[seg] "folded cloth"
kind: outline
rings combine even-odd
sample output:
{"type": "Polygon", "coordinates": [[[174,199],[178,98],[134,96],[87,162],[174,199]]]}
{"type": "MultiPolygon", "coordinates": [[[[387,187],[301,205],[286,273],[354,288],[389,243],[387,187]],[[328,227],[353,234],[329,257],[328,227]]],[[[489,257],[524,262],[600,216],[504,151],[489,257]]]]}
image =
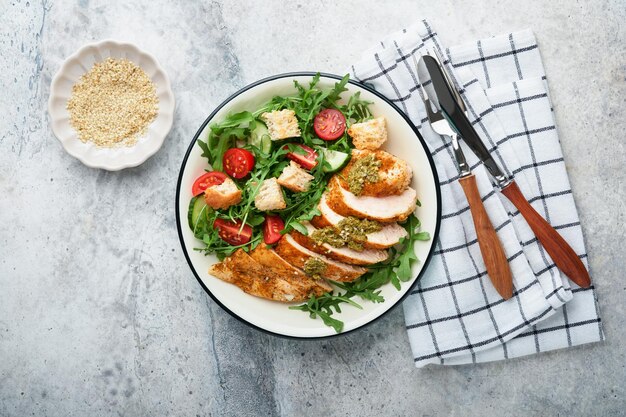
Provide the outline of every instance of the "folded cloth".
{"type": "Polygon", "coordinates": [[[462,141],[462,147],[475,176],[482,199],[507,255],[513,276],[514,296],[506,302],[498,295],[486,274],[467,201],[458,180],[459,172],[449,140],[434,133],[427,121],[425,110],[418,94],[413,56],[435,47],[445,58],[445,63],[467,106],[469,117],[483,141],[506,172],[514,176],[522,192],[535,209],[551,223],[568,242],[587,265],[587,258],[579,219],[573,198],[557,133],[544,70],[534,35],[529,30],[491,38],[456,47],[444,48],[426,20],[386,38],[351,68],[352,77],[379,91],[410,117],[426,141],[438,171],[442,197],[442,222],[435,252],[427,271],[403,304],[408,335],[416,365],[476,363],[510,358],[604,340],[594,287],[581,289],[558,270],[519,212],[495,187],[485,168],[462,141]]]}

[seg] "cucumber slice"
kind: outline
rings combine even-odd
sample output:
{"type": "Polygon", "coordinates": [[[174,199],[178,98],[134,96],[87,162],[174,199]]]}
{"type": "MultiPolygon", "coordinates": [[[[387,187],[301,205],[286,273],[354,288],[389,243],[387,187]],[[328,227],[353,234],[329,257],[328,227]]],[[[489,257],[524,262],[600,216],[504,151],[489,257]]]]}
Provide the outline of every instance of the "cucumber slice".
{"type": "Polygon", "coordinates": [[[259,148],[263,153],[269,153],[271,149],[272,142],[267,127],[262,122],[257,122],[256,127],[252,130],[249,141],[250,144],[259,148]]]}
{"type": "Polygon", "coordinates": [[[267,135],[263,135],[261,139],[261,148],[262,152],[267,153],[271,152],[272,142],[271,138],[268,133],[267,135]]]}
{"type": "Polygon", "coordinates": [[[207,211],[211,209],[206,205],[204,198],[204,194],[200,194],[200,195],[193,197],[190,201],[188,212],[188,220],[190,229],[195,233],[195,229],[199,223],[199,219],[202,214],[206,217],[207,211]]]}
{"type": "Polygon", "coordinates": [[[346,153],[327,149],[323,149],[324,159],[330,166],[324,165],[323,170],[325,172],[331,173],[339,170],[345,166],[350,159],[350,155],[346,153]]]}

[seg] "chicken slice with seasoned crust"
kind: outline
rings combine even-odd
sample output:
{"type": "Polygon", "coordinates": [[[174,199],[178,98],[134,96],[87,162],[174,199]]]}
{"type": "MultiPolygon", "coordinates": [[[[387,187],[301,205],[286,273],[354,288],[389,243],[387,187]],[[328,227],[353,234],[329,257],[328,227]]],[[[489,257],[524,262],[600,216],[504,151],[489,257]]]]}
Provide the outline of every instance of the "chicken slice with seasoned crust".
{"type": "Polygon", "coordinates": [[[263,244],[259,244],[255,249],[251,251],[250,256],[262,265],[273,270],[288,281],[293,285],[299,286],[303,287],[307,292],[313,289],[313,294],[318,295],[332,291],[332,287],[327,282],[322,279],[314,279],[305,274],[302,270],[289,263],[279,255],[272,249],[263,244]]]}
{"type": "Polygon", "coordinates": [[[351,265],[331,259],[308,249],[297,242],[291,235],[288,234],[283,236],[276,247],[276,252],[285,260],[291,264],[303,270],[307,273],[310,265],[315,265],[320,267],[314,272],[321,278],[342,282],[350,282],[355,280],[362,275],[367,272],[367,268],[351,265]]]}
{"type": "Polygon", "coordinates": [[[292,232],[291,234],[295,241],[306,248],[312,251],[332,259],[354,265],[369,265],[384,261],[388,258],[388,254],[385,250],[368,249],[358,250],[352,249],[346,246],[338,247],[334,247],[327,243],[318,243],[312,237],[317,229],[307,221],[302,223],[308,230],[308,237],[298,232],[292,232]]]}
{"type": "Polygon", "coordinates": [[[328,185],[327,204],[333,211],[345,217],[351,216],[373,220],[383,223],[401,222],[407,219],[410,214],[415,210],[417,199],[417,192],[413,189],[409,187],[402,194],[383,197],[361,196],[357,196],[346,190],[341,186],[337,177],[333,177],[328,185]]]}
{"type": "Polygon", "coordinates": [[[350,191],[359,196],[366,196],[379,197],[402,194],[408,188],[412,178],[412,170],[407,162],[389,153],[382,150],[362,150],[354,149],[349,163],[337,176],[343,188],[350,191]],[[377,181],[369,181],[366,174],[367,169],[376,171],[377,181]],[[368,168],[364,168],[364,164],[369,164],[368,168]]]}
{"type": "MultiPolygon", "coordinates": [[[[393,246],[399,242],[401,238],[407,236],[407,231],[401,226],[396,223],[383,223],[381,230],[372,232],[366,234],[367,241],[362,245],[366,248],[371,249],[385,249],[393,246]]],[[[345,217],[333,211],[327,204],[327,196],[325,192],[322,196],[318,205],[320,215],[316,216],[311,220],[311,224],[317,228],[331,227],[329,226],[337,227],[345,217]]]]}
{"type": "Polygon", "coordinates": [[[232,283],[247,293],[259,297],[282,302],[297,302],[307,300],[311,294],[320,295],[328,291],[326,283],[321,284],[311,278],[305,281],[306,275],[300,279],[295,279],[291,276],[283,274],[278,268],[270,267],[259,262],[242,250],[239,249],[223,260],[211,266],[209,270],[210,274],[226,282],[232,283]]]}

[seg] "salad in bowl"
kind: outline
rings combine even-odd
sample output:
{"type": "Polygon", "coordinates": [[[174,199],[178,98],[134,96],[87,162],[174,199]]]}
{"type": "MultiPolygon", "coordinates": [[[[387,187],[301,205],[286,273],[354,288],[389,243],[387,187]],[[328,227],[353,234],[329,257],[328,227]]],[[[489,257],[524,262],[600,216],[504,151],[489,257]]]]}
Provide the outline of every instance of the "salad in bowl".
{"type": "MultiPolygon", "coordinates": [[[[259,325],[253,321],[264,321],[263,313],[282,308],[284,324],[297,319],[292,315],[311,318],[336,333],[346,331],[344,315],[353,316],[360,310],[370,313],[374,305],[387,303],[387,292],[396,291],[396,304],[416,279],[416,270],[423,270],[417,255],[425,252],[428,259],[439,222],[439,194],[433,165],[421,138],[396,108],[390,121],[385,112],[377,113],[379,96],[362,86],[355,90],[348,76],[336,79],[318,74],[293,78],[289,93],[276,93],[264,100],[243,101],[220,117],[213,117],[203,126],[191,146],[204,162],[203,170],[193,177],[187,176],[188,190],[181,190],[188,154],[179,180],[178,199],[179,233],[184,227],[183,247],[189,260],[191,253],[209,258],[204,270],[196,270],[196,262],[189,261],[202,283],[220,287],[226,285],[236,297],[216,296],[214,291],[204,288],[229,311],[253,325],[278,334],[302,336],[291,331],[278,331],[271,325],[259,325]],[[393,141],[407,141],[406,137],[397,137],[390,124],[400,120],[411,129],[413,143],[429,166],[427,171],[409,158],[413,152],[403,152],[403,146],[393,146],[393,141]],[[258,303],[257,320],[249,320],[232,311],[241,308],[246,296],[249,303],[258,303]],[[418,177],[423,170],[431,174],[423,197],[418,177]],[[424,201],[429,227],[422,230],[420,199],[424,201]],[[185,223],[180,219],[186,205],[185,223]]],[[[317,330],[311,337],[330,334],[317,330]]]]}

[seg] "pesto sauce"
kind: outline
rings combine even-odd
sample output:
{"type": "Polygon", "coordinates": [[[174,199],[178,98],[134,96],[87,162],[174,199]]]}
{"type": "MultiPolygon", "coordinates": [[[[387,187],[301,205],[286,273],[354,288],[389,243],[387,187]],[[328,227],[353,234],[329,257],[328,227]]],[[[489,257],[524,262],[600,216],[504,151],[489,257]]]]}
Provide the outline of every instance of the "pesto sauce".
{"type": "Polygon", "coordinates": [[[314,257],[309,257],[304,264],[303,270],[305,274],[312,277],[316,279],[320,279],[322,273],[326,270],[326,265],[321,259],[314,257]]]}
{"type": "Polygon", "coordinates": [[[341,247],[346,244],[345,240],[341,237],[337,230],[333,227],[327,227],[315,230],[311,235],[311,237],[315,242],[319,244],[326,243],[334,247],[341,247]]]}
{"type": "Polygon", "coordinates": [[[361,194],[366,183],[374,183],[379,181],[379,174],[378,169],[380,168],[381,162],[376,158],[374,154],[368,154],[368,155],[357,160],[351,168],[346,180],[347,181],[350,192],[357,196],[361,194]]]}
{"type": "Polygon", "coordinates": [[[338,223],[336,227],[327,227],[317,230],[311,234],[311,238],[319,244],[325,243],[336,248],[347,246],[351,249],[358,251],[364,250],[363,244],[367,241],[367,234],[382,230],[382,225],[375,221],[364,219],[360,219],[351,216],[345,218],[338,223]]]}

